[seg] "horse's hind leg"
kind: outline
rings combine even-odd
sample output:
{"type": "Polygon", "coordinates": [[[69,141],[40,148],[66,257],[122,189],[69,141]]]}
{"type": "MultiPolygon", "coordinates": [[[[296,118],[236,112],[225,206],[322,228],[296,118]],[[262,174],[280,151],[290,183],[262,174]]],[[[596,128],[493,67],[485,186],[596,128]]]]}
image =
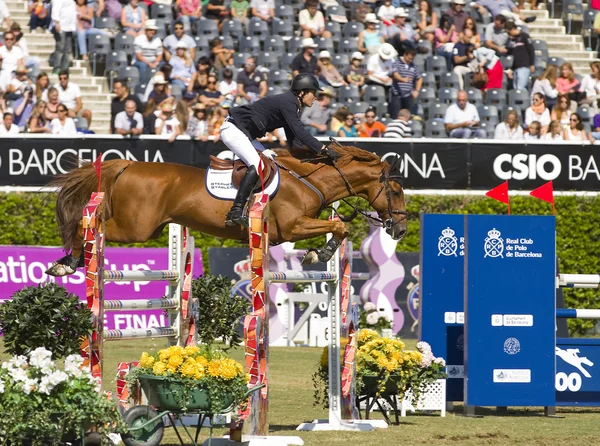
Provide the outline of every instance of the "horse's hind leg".
{"type": "Polygon", "coordinates": [[[53,263],[51,267],[46,270],[46,274],[57,277],[74,274],[77,268],[83,266],[83,238],[82,219],[78,223],[78,228],[72,243],[73,248],[71,252],[65,256],[53,263]]]}

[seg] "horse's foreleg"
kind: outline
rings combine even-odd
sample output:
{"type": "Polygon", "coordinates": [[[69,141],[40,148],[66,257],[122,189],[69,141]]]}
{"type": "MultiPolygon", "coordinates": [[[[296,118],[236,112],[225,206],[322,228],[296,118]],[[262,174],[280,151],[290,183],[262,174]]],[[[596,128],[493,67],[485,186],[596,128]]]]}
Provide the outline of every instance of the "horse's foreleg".
{"type": "Polygon", "coordinates": [[[315,219],[307,217],[303,217],[298,219],[292,231],[294,240],[300,240],[327,234],[332,233],[333,237],[329,240],[324,248],[320,249],[310,249],[302,260],[302,264],[311,264],[319,262],[326,262],[330,260],[341,243],[347,236],[349,232],[345,224],[339,221],[332,221],[315,219]]]}

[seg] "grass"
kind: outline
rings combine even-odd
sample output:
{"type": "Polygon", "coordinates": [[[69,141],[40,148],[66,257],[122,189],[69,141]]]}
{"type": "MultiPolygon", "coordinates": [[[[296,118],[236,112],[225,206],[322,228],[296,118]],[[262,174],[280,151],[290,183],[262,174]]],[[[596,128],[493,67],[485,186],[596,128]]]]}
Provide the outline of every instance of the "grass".
{"type": "MultiPolygon", "coordinates": [[[[270,348],[270,429],[273,435],[290,435],[303,437],[306,445],[346,446],[351,445],[369,446],[388,445],[542,445],[554,446],[597,444],[600,436],[600,409],[582,408],[559,408],[558,415],[565,418],[544,418],[542,408],[512,408],[507,415],[497,416],[492,409],[480,409],[483,418],[467,418],[449,412],[444,419],[438,415],[410,415],[402,419],[400,425],[372,432],[299,432],[295,430],[298,424],[327,416],[327,412],[322,408],[313,406],[313,392],[311,376],[320,357],[320,348],[270,348]]],[[[130,341],[107,343],[105,348],[104,385],[107,390],[115,390],[116,362],[136,360],[142,351],[163,348],[163,341],[136,340],[130,341]]],[[[161,445],[172,446],[179,444],[173,428],[167,428],[161,445]]],[[[215,429],[215,438],[228,433],[228,429],[215,429]]],[[[238,361],[243,359],[243,351],[237,350],[232,354],[238,361]]],[[[409,347],[415,345],[409,341],[409,347]]]]}

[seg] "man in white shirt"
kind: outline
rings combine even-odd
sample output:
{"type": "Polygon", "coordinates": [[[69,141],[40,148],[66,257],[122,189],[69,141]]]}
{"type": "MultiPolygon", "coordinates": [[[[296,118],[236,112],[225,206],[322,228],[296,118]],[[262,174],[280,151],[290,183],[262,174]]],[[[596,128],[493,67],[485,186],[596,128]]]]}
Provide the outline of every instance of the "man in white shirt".
{"type": "Polygon", "coordinates": [[[318,10],[319,2],[316,0],[308,0],[306,3],[306,9],[300,11],[298,18],[300,27],[302,31],[302,36],[306,38],[311,37],[318,37],[331,38],[331,33],[325,30],[325,20],[322,12],[318,10]]]}
{"type": "Polygon", "coordinates": [[[139,69],[140,73],[140,84],[147,83],[151,75],[151,69],[155,68],[157,69],[162,65],[163,57],[163,51],[162,42],[160,38],[156,36],[158,28],[155,19],[147,19],[145,25],[145,30],[144,34],[137,36],[134,41],[134,48],[135,56],[133,65],[139,69]]]}
{"type": "Polygon", "coordinates": [[[124,135],[138,136],[142,134],[143,130],[143,117],[140,113],[136,111],[137,105],[134,100],[127,100],[125,104],[125,110],[117,114],[115,118],[115,122],[114,126],[117,134],[124,135]]]}
{"type": "Polygon", "coordinates": [[[2,69],[1,71],[3,75],[12,75],[16,70],[18,66],[25,66],[25,61],[23,52],[19,47],[15,45],[15,35],[10,31],[4,34],[5,45],[0,47],[0,58],[2,58],[2,69]]]}
{"type": "Polygon", "coordinates": [[[189,35],[184,33],[184,24],[179,20],[173,24],[174,34],[167,36],[163,42],[164,56],[168,60],[171,55],[175,55],[176,51],[176,45],[181,41],[186,42],[188,54],[194,62],[196,59],[196,41],[189,35]]]}
{"type": "Polygon", "coordinates": [[[23,34],[20,25],[16,22],[11,23],[10,31],[15,35],[15,46],[20,48],[22,50],[25,61],[25,67],[31,70],[30,76],[34,78],[39,74],[40,61],[39,57],[29,55],[27,41],[23,34]]]}
{"type": "Polygon", "coordinates": [[[394,47],[388,43],[383,43],[379,49],[377,54],[374,54],[369,57],[367,67],[368,76],[367,83],[376,84],[387,86],[391,86],[392,81],[391,75],[393,71],[393,59],[396,57],[397,53],[394,47]]]}
{"type": "Polygon", "coordinates": [[[275,7],[274,0],[251,0],[250,5],[251,10],[253,17],[257,17],[265,21],[270,23],[274,19],[275,13],[275,7]]]}
{"type": "Polygon", "coordinates": [[[0,28],[5,29],[10,29],[11,25],[11,20],[10,13],[5,1],[4,0],[0,0],[0,28]]]}
{"type": "Polygon", "coordinates": [[[7,98],[13,100],[18,99],[24,95],[25,89],[30,88],[33,90],[35,86],[31,80],[27,75],[27,69],[22,65],[15,70],[15,75],[10,82],[6,87],[7,98]]]}
{"type": "Polygon", "coordinates": [[[51,58],[53,63],[54,74],[61,70],[66,70],[70,67],[71,59],[73,37],[77,28],[77,14],[75,0],[52,0],[51,13],[52,24],[51,27],[56,43],[55,50],[51,58]]]}
{"type": "Polygon", "coordinates": [[[484,138],[487,136],[485,131],[479,128],[480,119],[476,106],[468,102],[468,96],[466,91],[460,90],[457,96],[457,102],[449,106],[446,112],[444,120],[446,131],[451,138],[484,138]]]}
{"type": "Polygon", "coordinates": [[[67,107],[69,117],[73,117],[80,116],[85,118],[90,126],[91,125],[92,117],[92,112],[87,109],[83,109],[80,87],[76,84],[69,81],[69,74],[68,70],[64,70],[59,73],[59,83],[55,84],[54,86],[57,90],[59,94],[59,101],[67,107]]]}
{"type": "Polygon", "coordinates": [[[5,112],[3,116],[3,124],[0,125],[0,135],[7,135],[16,134],[20,133],[20,129],[13,121],[13,115],[9,112],[5,112]]]}

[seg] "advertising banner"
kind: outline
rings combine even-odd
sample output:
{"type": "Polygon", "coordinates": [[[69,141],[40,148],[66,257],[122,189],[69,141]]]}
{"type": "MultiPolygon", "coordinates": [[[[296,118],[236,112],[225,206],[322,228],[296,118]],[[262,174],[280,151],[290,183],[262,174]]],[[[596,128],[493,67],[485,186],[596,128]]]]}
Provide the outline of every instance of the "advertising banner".
{"type": "MultiPolygon", "coordinates": [[[[75,274],[59,278],[48,276],[43,272],[55,261],[65,255],[60,247],[0,246],[0,300],[9,299],[16,292],[28,286],[35,286],[50,281],[54,281],[85,301],[85,286],[84,269],[80,267],[75,274]]],[[[118,248],[106,247],[105,252],[105,268],[123,270],[168,270],[168,248],[118,248]]],[[[142,329],[168,326],[164,310],[137,311],[131,310],[113,312],[105,312],[105,329],[142,329]]],[[[146,282],[113,282],[105,284],[105,299],[118,300],[161,298],[167,294],[167,282],[146,282]]],[[[194,264],[193,277],[201,276],[203,272],[202,256],[200,250],[196,249],[194,255],[194,264]]]]}

